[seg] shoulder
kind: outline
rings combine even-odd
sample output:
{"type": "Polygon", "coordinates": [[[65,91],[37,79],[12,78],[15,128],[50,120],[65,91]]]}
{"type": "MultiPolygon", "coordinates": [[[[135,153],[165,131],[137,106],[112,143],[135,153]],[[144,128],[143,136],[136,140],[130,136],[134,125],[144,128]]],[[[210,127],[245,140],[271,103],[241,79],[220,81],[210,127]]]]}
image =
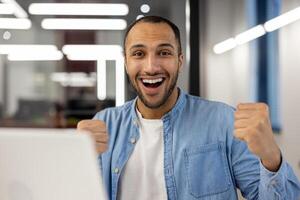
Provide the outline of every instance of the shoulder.
{"type": "Polygon", "coordinates": [[[186,108],[196,110],[198,111],[201,110],[201,112],[217,113],[221,114],[222,113],[233,113],[235,109],[231,106],[227,104],[222,102],[214,101],[202,98],[202,97],[195,96],[187,94],[186,95],[186,108]]]}
{"type": "Polygon", "coordinates": [[[194,96],[187,94],[185,98],[186,98],[186,101],[182,114],[185,118],[192,120],[196,119],[201,121],[205,121],[208,123],[214,124],[225,125],[232,124],[234,121],[234,115],[235,109],[231,106],[225,103],[205,99],[200,97],[194,96]]]}
{"type": "Polygon", "coordinates": [[[124,105],[120,106],[107,108],[96,113],[96,114],[93,119],[95,119],[107,121],[109,119],[116,119],[123,115],[129,115],[131,109],[134,102],[134,100],[133,100],[126,102],[124,105]]]}

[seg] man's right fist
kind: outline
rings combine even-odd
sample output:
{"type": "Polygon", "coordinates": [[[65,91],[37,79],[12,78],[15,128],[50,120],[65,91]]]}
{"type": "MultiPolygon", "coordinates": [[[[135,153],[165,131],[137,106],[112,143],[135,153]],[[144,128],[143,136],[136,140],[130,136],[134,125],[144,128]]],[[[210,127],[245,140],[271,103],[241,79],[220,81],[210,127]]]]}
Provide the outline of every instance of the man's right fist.
{"type": "Polygon", "coordinates": [[[80,130],[86,131],[87,133],[91,135],[91,136],[94,140],[96,145],[96,150],[98,154],[102,153],[107,150],[108,146],[108,134],[106,130],[106,126],[105,122],[98,120],[81,120],[77,125],[77,129],[80,130]]]}

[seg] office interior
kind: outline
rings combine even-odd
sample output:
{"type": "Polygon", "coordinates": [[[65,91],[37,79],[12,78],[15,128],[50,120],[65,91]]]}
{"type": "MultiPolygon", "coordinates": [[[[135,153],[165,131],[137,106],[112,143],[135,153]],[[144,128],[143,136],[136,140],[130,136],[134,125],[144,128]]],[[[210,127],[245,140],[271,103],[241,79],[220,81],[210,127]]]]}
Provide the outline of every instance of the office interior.
{"type": "Polygon", "coordinates": [[[92,118],[96,112],[106,108],[121,105],[126,101],[135,98],[135,94],[126,76],[122,52],[123,38],[126,27],[141,16],[158,15],[171,20],[180,27],[184,58],[184,67],[179,76],[178,86],[187,92],[207,99],[224,102],[234,107],[241,102],[265,102],[269,105],[274,134],[285,158],[293,167],[298,177],[300,177],[300,105],[300,78],[299,36],[300,32],[300,2],[296,0],[141,0],[55,0],[51,1],[31,0],[0,0],[0,128],[56,128],[60,129],[75,128],[78,121],[92,118]],[[104,8],[104,14],[95,13],[67,14],[56,13],[48,14],[40,7],[41,3],[91,3],[104,5],[113,4],[122,6],[115,11],[104,8]],[[64,23],[52,21],[53,19],[81,19],[70,28],[71,22],[64,23]],[[91,20],[104,26],[93,25],[83,20],[91,20]]]}

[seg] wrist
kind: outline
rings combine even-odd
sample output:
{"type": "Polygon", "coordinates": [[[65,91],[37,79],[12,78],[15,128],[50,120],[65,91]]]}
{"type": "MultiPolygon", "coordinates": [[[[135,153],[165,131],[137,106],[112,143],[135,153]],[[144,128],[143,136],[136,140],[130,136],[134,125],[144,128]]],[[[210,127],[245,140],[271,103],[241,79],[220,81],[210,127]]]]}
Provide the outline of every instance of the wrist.
{"type": "Polygon", "coordinates": [[[273,172],[277,172],[279,169],[281,165],[282,159],[281,153],[279,149],[277,152],[278,153],[275,153],[268,157],[268,159],[261,159],[261,161],[264,167],[268,170],[273,172]]]}

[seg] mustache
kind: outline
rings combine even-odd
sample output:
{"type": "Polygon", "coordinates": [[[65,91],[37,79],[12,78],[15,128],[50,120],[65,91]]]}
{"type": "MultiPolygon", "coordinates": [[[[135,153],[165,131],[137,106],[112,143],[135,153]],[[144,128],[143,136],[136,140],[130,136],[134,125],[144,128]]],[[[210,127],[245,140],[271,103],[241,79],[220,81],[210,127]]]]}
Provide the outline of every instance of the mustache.
{"type": "Polygon", "coordinates": [[[161,72],[152,72],[154,73],[148,72],[143,72],[145,73],[141,73],[137,74],[136,78],[140,79],[143,78],[150,78],[148,77],[155,78],[159,78],[168,76],[165,74],[167,73],[161,72]]]}

